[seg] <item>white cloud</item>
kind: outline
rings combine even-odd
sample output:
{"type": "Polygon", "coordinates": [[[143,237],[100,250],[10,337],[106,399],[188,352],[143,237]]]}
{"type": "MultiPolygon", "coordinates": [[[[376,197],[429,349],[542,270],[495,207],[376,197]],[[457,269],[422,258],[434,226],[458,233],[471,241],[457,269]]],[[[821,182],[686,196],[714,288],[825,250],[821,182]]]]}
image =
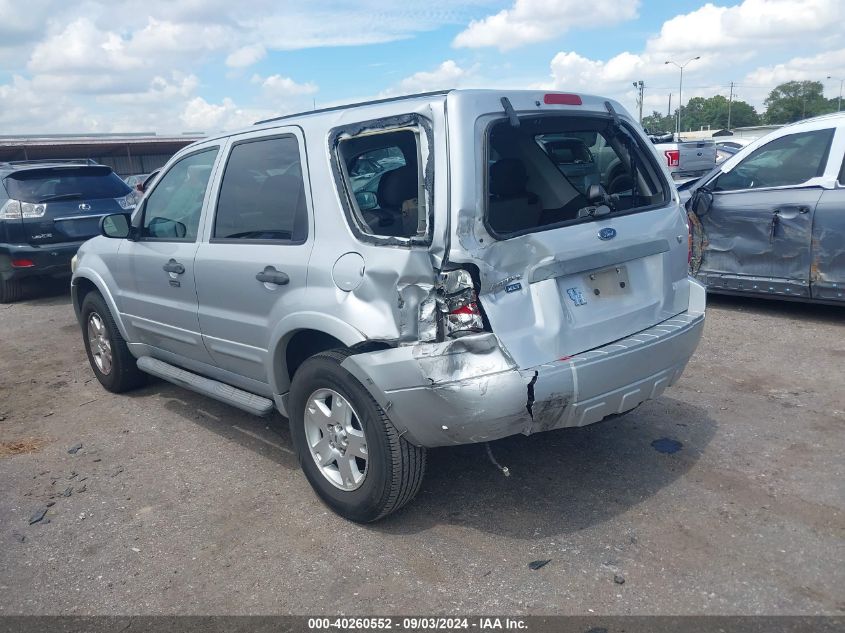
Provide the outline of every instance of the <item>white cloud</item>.
{"type": "Polygon", "coordinates": [[[496,47],[503,51],[561,36],[565,32],[574,28],[584,28],[613,25],[636,17],[640,0],[594,0],[587,5],[581,0],[515,0],[513,7],[479,20],[473,20],[466,29],[457,35],[453,43],[456,47],[496,47]]]}
{"type": "Polygon", "coordinates": [[[289,97],[315,94],[318,90],[317,85],[311,82],[299,83],[290,78],[276,74],[263,78],[258,75],[253,75],[251,81],[260,85],[265,95],[272,97],[289,97]]]}
{"type": "Polygon", "coordinates": [[[692,12],[674,17],[664,23],[658,35],[648,41],[647,50],[656,54],[690,54],[723,53],[727,51],[757,51],[764,47],[792,45],[800,42],[800,38],[810,36],[816,39],[832,34],[841,36],[845,7],[841,0],[746,0],[731,7],[715,6],[709,3],[692,12]],[[698,38],[691,34],[702,34],[698,38]]]}
{"type": "Polygon", "coordinates": [[[438,67],[431,71],[421,71],[401,80],[394,91],[399,94],[409,94],[447,89],[464,86],[471,77],[474,69],[461,68],[454,60],[448,60],[441,63],[438,67]]]}
{"type": "Polygon", "coordinates": [[[269,115],[269,112],[240,107],[229,97],[224,98],[219,104],[211,103],[198,96],[189,100],[185,105],[179,117],[185,129],[192,131],[213,132],[221,130],[233,130],[250,125],[259,119],[269,115]]]}
{"type": "Polygon", "coordinates": [[[266,50],[261,44],[254,44],[241,47],[228,55],[225,62],[227,66],[234,68],[246,67],[252,65],[266,56],[266,50]]]}

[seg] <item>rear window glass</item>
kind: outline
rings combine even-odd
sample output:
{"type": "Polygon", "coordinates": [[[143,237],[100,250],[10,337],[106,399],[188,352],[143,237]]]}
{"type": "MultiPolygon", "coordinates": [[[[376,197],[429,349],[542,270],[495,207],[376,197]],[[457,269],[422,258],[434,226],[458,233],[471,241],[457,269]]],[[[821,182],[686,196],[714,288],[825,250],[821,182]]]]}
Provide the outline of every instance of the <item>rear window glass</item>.
{"type": "Polygon", "coordinates": [[[592,219],[597,215],[627,213],[668,203],[669,189],[650,153],[637,134],[623,124],[618,126],[608,117],[527,117],[520,119],[520,127],[514,127],[506,120],[494,123],[490,128],[487,141],[487,223],[494,233],[500,235],[519,234],[592,219]]]}
{"type": "Polygon", "coordinates": [[[119,198],[131,193],[132,189],[108,167],[61,167],[57,168],[28,170],[9,175],[4,182],[10,198],[28,202],[46,202],[52,200],[119,198]]]}

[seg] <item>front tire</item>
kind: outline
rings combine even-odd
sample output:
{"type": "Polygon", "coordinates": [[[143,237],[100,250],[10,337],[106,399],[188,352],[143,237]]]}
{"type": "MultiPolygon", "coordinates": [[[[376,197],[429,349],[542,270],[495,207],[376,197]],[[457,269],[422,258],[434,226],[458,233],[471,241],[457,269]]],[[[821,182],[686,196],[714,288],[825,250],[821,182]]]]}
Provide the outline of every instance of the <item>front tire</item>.
{"type": "Polygon", "coordinates": [[[361,384],[340,365],[351,353],[346,350],[331,350],[313,356],[304,362],[296,372],[291,386],[290,409],[291,434],[300,464],[309,482],[323,501],[338,514],[355,522],[373,522],[398,510],[412,499],[418,491],[425,471],[426,451],[409,443],[401,437],[378,404],[361,384]]]}
{"type": "Polygon", "coordinates": [[[89,362],[96,377],[103,387],[112,393],[122,393],[144,384],[147,375],[137,368],[136,360],[131,354],[102,296],[96,292],[91,292],[84,297],[81,310],[83,339],[89,362]]]}

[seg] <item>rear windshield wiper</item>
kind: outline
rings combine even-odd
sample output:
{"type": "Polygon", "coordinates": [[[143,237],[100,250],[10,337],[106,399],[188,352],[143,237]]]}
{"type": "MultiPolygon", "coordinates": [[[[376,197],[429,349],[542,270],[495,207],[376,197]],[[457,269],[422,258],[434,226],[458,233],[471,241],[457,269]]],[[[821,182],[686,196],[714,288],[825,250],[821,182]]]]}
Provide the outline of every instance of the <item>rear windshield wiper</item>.
{"type": "Polygon", "coordinates": [[[65,200],[78,199],[82,197],[82,193],[68,193],[64,194],[58,194],[44,197],[37,202],[41,203],[50,201],[65,200]]]}

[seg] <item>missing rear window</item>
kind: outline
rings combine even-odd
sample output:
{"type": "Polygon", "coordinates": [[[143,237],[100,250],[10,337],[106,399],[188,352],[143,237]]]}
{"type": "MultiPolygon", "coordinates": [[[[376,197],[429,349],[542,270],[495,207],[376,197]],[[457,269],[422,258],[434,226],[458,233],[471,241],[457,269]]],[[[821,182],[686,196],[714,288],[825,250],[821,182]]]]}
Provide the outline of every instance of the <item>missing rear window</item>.
{"type": "Polygon", "coordinates": [[[616,126],[609,117],[543,117],[521,118],[519,127],[514,127],[505,120],[494,123],[490,128],[487,139],[487,223],[493,234],[509,236],[592,219],[601,215],[627,213],[665,204],[669,201],[669,188],[639,136],[623,124],[616,126]]]}

